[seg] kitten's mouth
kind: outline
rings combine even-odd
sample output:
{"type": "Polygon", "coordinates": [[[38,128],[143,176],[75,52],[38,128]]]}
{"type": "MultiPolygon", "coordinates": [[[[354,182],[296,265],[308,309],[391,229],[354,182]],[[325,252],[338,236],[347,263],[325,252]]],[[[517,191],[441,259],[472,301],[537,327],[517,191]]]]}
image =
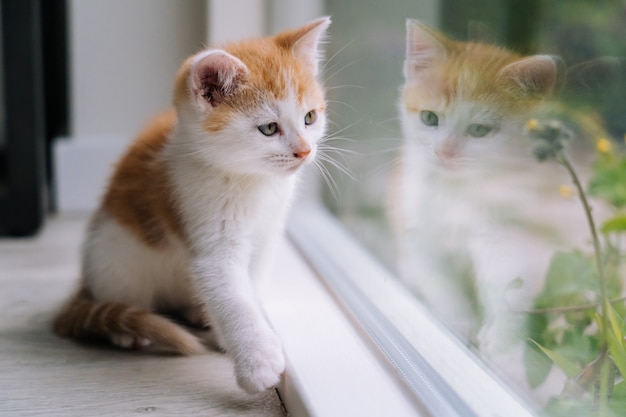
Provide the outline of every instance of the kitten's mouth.
{"type": "Polygon", "coordinates": [[[437,158],[438,166],[443,169],[451,171],[455,171],[460,170],[461,166],[460,162],[456,159],[452,158],[437,158]]]}
{"type": "Polygon", "coordinates": [[[293,173],[297,171],[303,166],[306,164],[307,159],[306,158],[304,159],[300,159],[293,163],[293,165],[287,168],[287,172],[292,173],[293,173]]]}
{"type": "Polygon", "coordinates": [[[308,159],[309,158],[297,159],[295,160],[291,159],[279,158],[272,161],[272,165],[279,170],[287,174],[292,174],[298,171],[301,167],[305,165],[308,159]]]}

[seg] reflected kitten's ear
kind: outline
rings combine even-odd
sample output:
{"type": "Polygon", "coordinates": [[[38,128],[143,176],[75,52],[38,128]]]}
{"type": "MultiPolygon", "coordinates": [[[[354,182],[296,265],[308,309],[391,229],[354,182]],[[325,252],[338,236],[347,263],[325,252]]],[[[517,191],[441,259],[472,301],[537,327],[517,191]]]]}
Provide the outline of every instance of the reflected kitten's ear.
{"type": "Polygon", "coordinates": [[[313,75],[317,75],[319,71],[319,62],[322,56],[320,48],[323,38],[331,21],[330,17],[322,17],[311,22],[299,28],[282,32],[275,36],[275,42],[280,46],[291,51],[297,58],[303,61],[312,68],[313,75]]]}
{"type": "Polygon", "coordinates": [[[222,50],[210,50],[202,53],[195,57],[193,62],[189,79],[189,86],[197,105],[203,110],[207,110],[218,105],[228,96],[234,93],[241,84],[244,83],[248,70],[245,64],[237,58],[222,50]]]}
{"type": "Polygon", "coordinates": [[[525,95],[543,95],[550,94],[556,86],[561,62],[560,58],[548,55],[536,55],[521,59],[505,66],[500,72],[500,76],[506,79],[513,80],[525,95]]]}
{"type": "Polygon", "coordinates": [[[405,79],[409,80],[415,78],[423,70],[429,68],[441,57],[445,57],[447,53],[447,45],[450,41],[443,35],[429,28],[417,20],[407,18],[406,25],[407,34],[406,39],[406,57],[404,65],[404,73],[405,79]]]}

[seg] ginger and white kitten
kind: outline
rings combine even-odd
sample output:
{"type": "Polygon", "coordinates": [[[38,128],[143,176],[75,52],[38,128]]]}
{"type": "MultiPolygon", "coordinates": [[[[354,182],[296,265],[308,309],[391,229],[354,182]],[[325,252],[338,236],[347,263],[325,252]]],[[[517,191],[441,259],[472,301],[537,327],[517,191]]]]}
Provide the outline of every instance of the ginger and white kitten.
{"type": "Polygon", "coordinates": [[[530,140],[523,135],[524,124],[543,101],[550,96],[559,78],[558,58],[545,55],[521,56],[505,49],[479,42],[456,42],[416,21],[407,22],[406,57],[399,109],[404,139],[399,165],[394,169],[388,211],[398,239],[398,270],[403,280],[424,298],[429,305],[458,331],[471,339],[476,325],[482,325],[477,343],[486,351],[520,329],[523,315],[513,313],[503,298],[507,284],[520,277],[525,285],[514,296],[527,301],[541,288],[543,275],[555,248],[581,238],[550,229],[567,223],[568,218],[575,223],[584,224],[583,212],[575,199],[565,201],[558,193],[559,185],[568,183],[567,174],[556,164],[540,164],[532,157],[530,140]],[[471,282],[465,281],[463,289],[450,277],[455,274],[471,275],[471,282]]]}
{"type": "Polygon", "coordinates": [[[326,132],[324,91],[318,79],[321,40],[331,20],[323,17],[297,29],[266,38],[231,43],[193,55],[184,62],[176,77],[173,95],[174,111],[158,117],[141,133],[118,164],[100,206],[90,224],[83,252],[81,288],[54,321],[57,334],[77,339],[92,338],[106,339],[123,348],[137,348],[159,342],[185,355],[204,351],[204,346],[190,331],[158,313],[175,312],[194,325],[213,329],[222,348],[233,357],[238,384],[249,393],[265,390],[278,383],[285,366],[281,343],[265,319],[255,297],[251,281],[265,273],[274,242],[280,234],[299,171],[315,157],[317,145],[326,132]]]}

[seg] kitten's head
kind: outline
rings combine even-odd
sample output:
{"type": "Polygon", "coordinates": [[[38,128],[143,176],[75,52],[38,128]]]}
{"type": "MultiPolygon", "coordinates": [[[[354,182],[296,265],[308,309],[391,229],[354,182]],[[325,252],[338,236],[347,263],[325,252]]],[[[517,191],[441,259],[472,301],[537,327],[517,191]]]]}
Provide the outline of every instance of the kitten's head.
{"type": "Polygon", "coordinates": [[[523,57],[509,51],[488,44],[471,42],[456,42],[416,21],[407,20],[406,59],[404,65],[405,83],[402,90],[400,108],[405,139],[413,145],[418,146],[445,166],[458,166],[461,162],[481,161],[488,157],[498,157],[511,139],[520,138],[523,123],[537,104],[552,92],[557,78],[557,66],[555,58],[545,55],[523,57]]]}
{"type": "Polygon", "coordinates": [[[220,48],[205,50],[191,57],[183,64],[175,82],[174,101],[179,121],[180,143],[173,144],[203,163],[234,173],[255,174],[287,174],[295,172],[301,166],[314,158],[318,141],[324,136],[326,125],[324,92],[317,79],[320,55],[320,43],[330,23],[330,18],[321,18],[297,29],[283,32],[275,36],[227,44],[220,48]]]}

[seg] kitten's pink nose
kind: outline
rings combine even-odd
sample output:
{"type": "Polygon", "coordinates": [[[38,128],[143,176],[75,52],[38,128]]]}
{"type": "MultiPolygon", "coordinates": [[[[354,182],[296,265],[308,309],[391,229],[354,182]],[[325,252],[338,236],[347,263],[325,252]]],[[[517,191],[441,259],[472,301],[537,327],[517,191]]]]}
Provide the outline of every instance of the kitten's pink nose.
{"type": "Polygon", "coordinates": [[[298,158],[299,159],[304,159],[311,153],[311,149],[309,148],[305,148],[307,149],[301,149],[294,152],[294,157],[298,158]]]}
{"type": "Polygon", "coordinates": [[[302,138],[300,138],[298,145],[294,150],[293,155],[295,158],[304,160],[311,152],[311,148],[309,144],[302,138]]]}
{"type": "Polygon", "coordinates": [[[444,147],[436,148],[435,152],[438,158],[445,159],[450,159],[455,157],[456,155],[456,151],[453,147],[443,146],[444,147]]]}

